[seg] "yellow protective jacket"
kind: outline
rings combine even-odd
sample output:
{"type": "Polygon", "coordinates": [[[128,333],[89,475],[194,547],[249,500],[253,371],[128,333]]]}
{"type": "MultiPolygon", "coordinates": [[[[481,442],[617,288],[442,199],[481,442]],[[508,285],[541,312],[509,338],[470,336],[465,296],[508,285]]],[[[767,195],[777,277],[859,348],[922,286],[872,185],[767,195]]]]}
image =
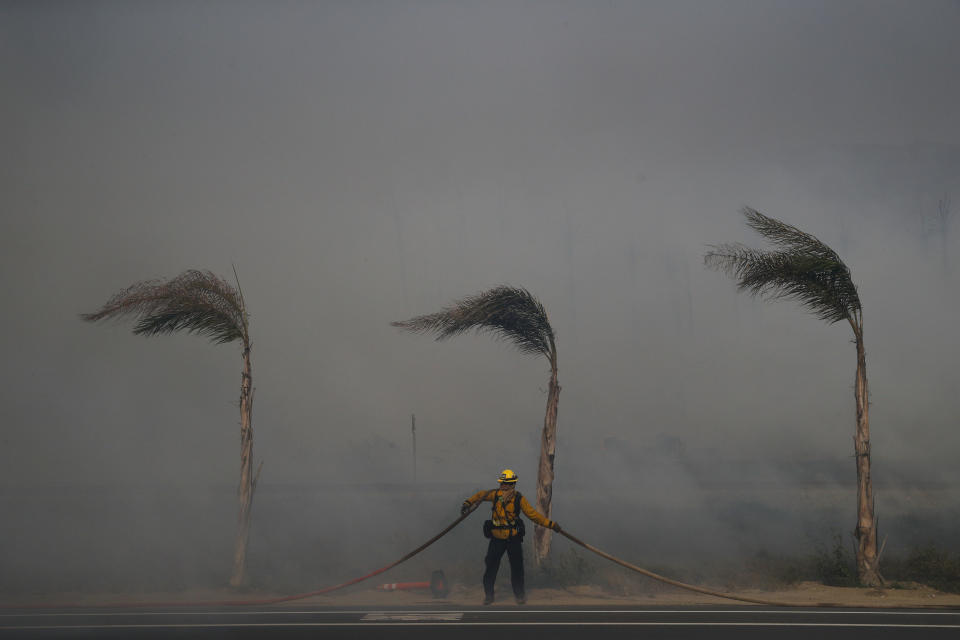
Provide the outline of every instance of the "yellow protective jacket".
{"type": "MultiPolygon", "coordinates": [[[[503,499],[503,492],[498,489],[477,492],[463,503],[472,506],[479,502],[494,502],[492,519],[494,526],[513,525],[520,516],[514,512],[515,501],[513,497],[507,500],[503,499]]],[[[522,511],[530,520],[543,527],[553,528],[554,522],[539,513],[521,493],[519,504],[522,511]]],[[[499,529],[493,528],[492,533],[493,537],[500,539],[507,539],[517,535],[517,528],[499,529]]]]}

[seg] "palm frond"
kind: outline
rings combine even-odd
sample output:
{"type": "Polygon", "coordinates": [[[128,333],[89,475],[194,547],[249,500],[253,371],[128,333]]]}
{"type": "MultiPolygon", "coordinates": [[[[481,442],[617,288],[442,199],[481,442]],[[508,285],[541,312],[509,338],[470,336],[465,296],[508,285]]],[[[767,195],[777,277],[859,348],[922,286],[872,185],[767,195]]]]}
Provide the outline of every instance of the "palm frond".
{"type": "Polygon", "coordinates": [[[796,301],[819,318],[830,323],[853,318],[861,309],[858,293],[848,268],[833,250],[816,238],[780,221],[748,208],[743,211],[748,220],[747,224],[783,250],[765,252],[752,249],[739,244],[716,245],[704,256],[706,266],[727,273],[737,280],[738,289],[768,299],[784,299],[796,301]]]}
{"type": "Polygon", "coordinates": [[[526,289],[507,286],[499,286],[473,296],[462,299],[436,313],[414,317],[406,321],[392,322],[392,326],[416,333],[434,333],[438,341],[458,335],[473,329],[479,332],[490,332],[496,337],[510,342],[523,353],[541,354],[551,359],[554,346],[554,333],[542,304],[526,289]]]}
{"type": "Polygon", "coordinates": [[[767,216],[756,210],[749,207],[743,207],[742,212],[747,219],[747,226],[759,233],[775,245],[781,247],[786,251],[821,257],[826,260],[831,260],[842,263],[837,253],[817,238],[777,219],[767,216]]]}
{"type": "Polygon", "coordinates": [[[83,320],[91,322],[128,317],[137,318],[133,332],[138,335],[150,336],[184,331],[206,337],[219,345],[239,339],[248,342],[242,297],[239,291],[210,271],[188,270],[168,281],[150,280],[138,282],[113,296],[97,312],[80,315],[83,320]]]}

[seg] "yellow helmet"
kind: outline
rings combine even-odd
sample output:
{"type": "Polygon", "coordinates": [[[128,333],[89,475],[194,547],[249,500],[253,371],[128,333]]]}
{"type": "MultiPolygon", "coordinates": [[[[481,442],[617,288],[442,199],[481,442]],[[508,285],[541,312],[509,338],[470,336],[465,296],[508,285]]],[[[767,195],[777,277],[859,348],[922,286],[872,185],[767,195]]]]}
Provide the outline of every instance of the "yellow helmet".
{"type": "Polygon", "coordinates": [[[504,469],[500,475],[498,479],[500,483],[516,483],[518,479],[517,474],[513,470],[509,469],[504,469]]]}

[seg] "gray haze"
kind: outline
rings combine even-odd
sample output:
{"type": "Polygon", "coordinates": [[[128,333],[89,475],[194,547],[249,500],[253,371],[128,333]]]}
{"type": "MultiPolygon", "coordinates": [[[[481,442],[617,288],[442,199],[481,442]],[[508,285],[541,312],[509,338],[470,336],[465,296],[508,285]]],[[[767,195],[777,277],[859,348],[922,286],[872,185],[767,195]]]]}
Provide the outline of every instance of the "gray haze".
{"type": "MultiPolygon", "coordinates": [[[[252,317],[255,457],[264,461],[261,489],[255,498],[251,571],[300,585],[379,566],[415,546],[453,518],[465,493],[490,486],[503,466],[520,472],[520,490],[532,495],[548,377],[548,364],[478,335],[439,344],[388,325],[500,283],[526,287],[544,302],[558,336],[561,392],[554,516],[569,529],[637,561],[674,554],[687,543],[704,556],[804,544],[853,527],[854,350],[849,326],[826,326],[791,303],[768,304],[737,293],[729,277],[702,269],[708,243],[760,241],[746,230],[738,209],[747,204],[811,232],[839,251],[853,272],[864,306],[878,509],[892,548],[957,537],[960,435],[956,427],[960,262],[958,230],[937,220],[941,200],[960,211],[960,5],[956,2],[481,2],[0,2],[0,290],[5,308],[0,321],[0,491],[3,498],[0,557],[6,588],[108,588],[135,563],[176,574],[162,584],[192,584],[226,572],[235,518],[232,493],[238,469],[240,350],[189,336],[139,339],[126,324],[89,326],[77,318],[134,281],[201,267],[229,277],[235,264],[252,317]],[[418,477],[431,491],[411,499],[410,413],[417,414],[418,477]]],[[[479,516],[436,552],[480,562],[479,516]]]]}

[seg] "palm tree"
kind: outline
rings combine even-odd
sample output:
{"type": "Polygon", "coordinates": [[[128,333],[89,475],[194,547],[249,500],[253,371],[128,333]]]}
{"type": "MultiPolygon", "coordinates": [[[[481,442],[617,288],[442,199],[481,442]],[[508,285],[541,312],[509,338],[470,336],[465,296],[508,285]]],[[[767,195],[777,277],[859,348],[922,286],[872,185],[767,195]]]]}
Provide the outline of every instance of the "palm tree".
{"type": "Polygon", "coordinates": [[[259,467],[255,476],[252,471],[252,450],[253,436],[251,419],[253,396],[250,355],[251,348],[247,310],[238,280],[235,288],[209,271],[188,270],[168,281],[151,280],[138,282],[113,296],[97,312],[81,315],[82,319],[90,322],[132,316],[137,319],[133,334],[148,336],[174,333],[182,330],[206,337],[216,344],[241,341],[243,366],[241,378],[240,402],[241,424],[241,466],[238,527],[234,550],[233,571],[230,581],[231,586],[240,586],[246,582],[246,555],[253,494],[259,477],[259,467]]]}
{"type": "Polygon", "coordinates": [[[758,232],[778,248],[773,251],[758,251],[739,244],[726,244],[713,247],[704,257],[707,267],[726,272],[737,280],[739,290],[768,299],[784,299],[796,301],[816,316],[830,324],[846,320],[853,330],[857,355],[855,383],[856,427],[854,438],[858,486],[857,497],[857,525],[854,532],[857,542],[856,560],[859,580],[863,585],[876,586],[882,584],[877,546],[877,527],[870,469],[869,404],[863,336],[863,316],[857,289],[852,280],[849,269],[835,252],[815,237],[750,208],[743,208],[748,226],[758,232]]]}
{"type": "MultiPolygon", "coordinates": [[[[438,341],[475,329],[479,332],[490,332],[497,338],[507,340],[522,353],[545,356],[550,363],[550,376],[546,411],[542,433],[537,483],[537,509],[550,519],[551,513],[558,404],[560,389],[557,376],[557,353],[554,333],[543,305],[528,290],[506,286],[499,286],[482,293],[462,299],[436,313],[417,317],[401,322],[391,322],[392,326],[417,333],[434,333],[438,341]]],[[[539,526],[534,533],[535,560],[539,565],[548,556],[550,548],[550,531],[539,526]]]]}

